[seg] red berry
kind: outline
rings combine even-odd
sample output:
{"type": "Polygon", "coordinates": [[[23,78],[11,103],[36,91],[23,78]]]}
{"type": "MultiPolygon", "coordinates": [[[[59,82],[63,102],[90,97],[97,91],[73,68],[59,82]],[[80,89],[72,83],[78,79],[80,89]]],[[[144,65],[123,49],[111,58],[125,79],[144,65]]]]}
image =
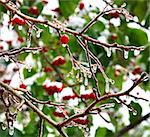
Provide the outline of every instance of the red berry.
{"type": "Polygon", "coordinates": [[[134,69],[132,73],[134,75],[143,73],[142,72],[142,71],[140,67],[138,67],[134,69]]]}
{"type": "Polygon", "coordinates": [[[54,111],[56,112],[53,112],[54,116],[58,117],[62,117],[62,118],[66,116],[62,113],[58,112],[54,111]]]}
{"type": "Polygon", "coordinates": [[[19,87],[23,89],[26,89],[26,85],[22,83],[22,85],[21,83],[19,87]]]}
{"type": "Polygon", "coordinates": [[[52,72],[53,69],[49,67],[45,67],[44,70],[44,72],[52,72]]]}
{"type": "Polygon", "coordinates": [[[114,12],[111,12],[109,15],[114,18],[116,18],[120,17],[120,15],[118,11],[114,12]]]}
{"type": "Polygon", "coordinates": [[[79,118],[72,120],[76,123],[84,125],[88,124],[88,119],[84,119],[79,118]]]}
{"type": "Polygon", "coordinates": [[[118,37],[118,36],[114,34],[112,35],[111,36],[111,40],[115,41],[118,37]]]}
{"type": "Polygon", "coordinates": [[[69,39],[68,35],[65,34],[61,36],[60,39],[61,43],[64,44],[68,44],[69,40],[69,39]]]}
{"type": "Polygon", "coordinates": [[[23,41],[25,40],[21,37],[18,37],[18,41],[21,43],[25,42],[23,41]]]}
{"type": "Polygon", "coordinates": [[[43,47],[41,51],[44,53],[48,52],[48,48],[47,47],[43,47]]]}
{"type": "Polygon", "coordinates": [[[50,82],[52,83],[43,85],[43,87],[49,95],[53,95],[55,93],[59,93],[63,90],[64,86],[62,83],[58,82],[50,82]]]}
{"type": "Polygon", "coordinates": [[[1,44],[0,46],[0,50],[3,50],[3,46],[1,44]]]}
{"type": "Polygon", "coordinates": [[[2,81],[6,84],[10,84],[11,80],[9,79],[5,79],[2,81]]]}
{"type": "Polygon", "coordinates": [[[38,15],[39,13],[39,11],[37,7],[36,6],[32,6],[34,7],[29,8],[28,12],[34,15],[38,15]]]}
{"type": "Polygon", "coordinates": [[[89,93],[91,94],[82,94],[81,97],[82,98],[86,100],[89,99],[96,99],[96,97],[94,93],[89,93]]]}
{"type": "Polygon", "coordinates": [[[79,5],[79,9],[82,10],[84,7],[85,6],[83,2],[82,1],[79,5]]]}
{"type": "Polygon", "coordinates": [[[64,57],[60,56],[58,56],[52,61],[52,65],[57,66],[61,66],[61,65],[65,64],[66,61],[64,57]]]}
{"type": "Polygon", "coordinates": [[[10,40],[9,40],[5,42],[9,45],[12,45],[12,41],[10,40]]]}
{"type": "Polygon", "coordinates": [[[12,24],[13,25],[17,24],[18,25],[25,25],[26,23],[27,22],[23,19],[19,17],[16,17],[11,20],[12,24]]]}
{"type": "Polygon", "coordinates": [[[64,95],[63,100],[67,100],[74,99],[78,96],[75,95],[67,95],[69,96],[65,96],[64,95]]]}

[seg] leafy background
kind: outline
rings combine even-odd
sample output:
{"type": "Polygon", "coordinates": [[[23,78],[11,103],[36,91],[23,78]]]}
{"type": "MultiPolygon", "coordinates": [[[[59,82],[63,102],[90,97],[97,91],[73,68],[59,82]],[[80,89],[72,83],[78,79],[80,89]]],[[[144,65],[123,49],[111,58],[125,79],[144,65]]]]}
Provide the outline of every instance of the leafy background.
{"type": "MultiPolygon", "coordinates": [[[[145,48],[138,57],[134,57],[133,52],[129,52],[129,57],[126,61],[123,57],[122,51],[118,51],[114,52],[110,58],[108,58],[104,49],[100,47],[94,45],[90,43],[89,46],[91,50],[102,62],[109,77],[115,80],[115,86],[118,90],[122,90],[122,85],[124,82],[124,75],[128,74],[122,70],[120,75],[117,78],[114,74],[115,70],[115,65],[119,65],[131,72],[134,70],[135,66],[130,65],[132,61],[145,72],[149,73],[150,67],[149,61],[150,43],[148,40],[148,29],[150,22],[150,1],[142,0],[134,1],[136,0],[115,0],[115,4],[119,6],[122,5],[125,1],[127,5],[126,8],[131,14],[138,17],[139,22],[143,24],[143,28],[139,27],[134,28],[130,27],[123,16],[120,17],[120,25],[118,26],[111,25],[107,28],[104,22],[100,20],[87,31],[86,34],[95,38],[102,36],[104,31],[108,30],[110,35],[106,38],[109,43],[117,42],[119,44],[125,45],[144,46],[145,48]],[[115,34],[118,36],[115,41],[111,39],[111,34],[115,34]],[[125,42],[127,38],[129,42],[125,42]],[[112,65],[114,67],[109,67],[112,65]]],[[[72,70],[71,62],[65,48],[62,47],[59,41],[59,38],[56,34],[50,33],[51,29],[42,25],[36,25],[43,30],[41,37],[37,40],[43,42],[45,46],[49,49],[46,54],[47,58],[51,61],[55,56],[61,55],[66,58],[66,64],[56,69],[65,76],[72,70]]],[[[59,21],[63,22],[71,16],[76,16],[81,18],[85,20],[84,26],[90,21],[90,13],[97,13],[99,12],[98,8],[87,9],[84,14],[79,14],[80,11],[76,11],[79,5],[80,0],[59,0],[60,13],[58,17],[59,21]]],[[[32,111],[28,109],[18,114],[17,121],[21,124],[25,116],[25,114],[29,112],[29,122],[24,128],[22,132],[17,129],[15,129],[15,133],[12,137],[30,137],[37,136],[38,132],[39,123],[36,115],[32,111]]],[[[114,136],[115,133],[125,126],[122,120],[122,115],[118,111],[121,105],[117,104],[115,100],[109,100],[109,102],[114,102],[116,103],[115,107],[111,110],[110,120],[115,128],[114,132],[105,127],[98,127],[96,130],[95,137],[109,137],[114,136]]],[[[57,76],[55,72],[49,73],[45,73],[40,77],[39,77],[29,86],[34,97],[44,100],[50,99],[51,100],[55,100],[55,98],[50,96],[46,95],[42,85],[46,78],[53,80],[61,81],[61,79],[57,76]]],[[[45,60],[42,54],[31,54],[36,64],[32,69],[31,72],[24,68],[23,73],[24,79],[30,78],[39,72],[42,72],[44,67],[49,66],[45,60]],[[37,62],[41,61],[42,68],[39,68],[37,62]]],[[[43,3],[38,1],[28,1],[24,0],[20,10],[24,13],[28,15],[36,17],[37,16],[32,15],[27,12],[29,8],[34,5],[37,6],[42,15],[50,20],[54,18],[50,15],[46,15],[41,11],[44,7],[43,3]]],[[[79,60],[85,60],[85,54],[78,44],[74,37],[69,34],[70,40],[69,45],[72,52],[79,60]]],[[[143,132],[150,131],[150,127],[148,126],[141,125],[134,130],[130,133],[126,133],[125,137],[145,137],[143,132]]],[[[136,120],[141,116],[142,112],[142,108],[138,102],[139,101],[132,101],[131,104],[134,109],[137,110],[137,115],[135,116],[129,111],[129,118],[130,124],[136,120]]],[[[80,136],[80,137],[84,136],[83,131],[80,127],[70,127],[66,129],[66,133],[71,137],[80,136]]],[[[58,122],[58,121],[62,120],[52,115],[55,109],[54,107],[49,107],[45,106],[42,111],[49,116],[54,120],[58,122]]],[[[53,128],[45,122],[44,133],[44,137],[47,137],[49,133],[55,136],[59,136],[53,128]]],[[[26,34],[29,27],[25,26],[20,31],[16,25],[14,29],[18,32],[18,35],[24,38],[28,38],[26,34]]],[[[104,93],[104,81],[100,73],[97,73],[97,76],[100,83],[100,88],[104,93]]],[[[140,85],[145,91],[145,92],[149,92],[150,88],[150,84],[147,83],[149,82],[145,82],[140,85]]],[[[4,13],[6,13],[6,9],[0,4],[0,19],[1,23],[3,18],[2,19],[4,13]]],[[[73,82],[77,81],[75,76],[77,72],[74,72],[73,76],[65,78],[67,81],[72,80],[73,82]]],[[[2,131],[4,130],[0,129],[0,136],[8,137],[8,130],[2,131]]],[[[24,61],[29,54],[24,53],[19,56],[18,59],[24,61]]],[[[36,46],[38,43],[33,33],[32,46],[36,46]]],[[[110,17],[108,14],[103,17],[109,22],[110,17]]],[[[78,29],[78,27],[69,25],[69,27],[73,29],[78,29]]],[[[74,87],[77,91],[79,94],[79,87],[74,87]]],[[[26,46],[26,42],[23,42],[21,46],[26,46]]],[[[93,84],[91,80],[90,82],[91,86],[93,84]]],[[[93,117],[89,118],[92,123],[92,118],[93,117]]],[[[10,62],[4,65],[7,66],[10,62]]],[[[90,123],[88,126],[93,126],[90,123]]],[[[79,106],[83,104],[80,102],[79,106]]],[[[146,136],[149,137],[150,133],[146,136]]]]}

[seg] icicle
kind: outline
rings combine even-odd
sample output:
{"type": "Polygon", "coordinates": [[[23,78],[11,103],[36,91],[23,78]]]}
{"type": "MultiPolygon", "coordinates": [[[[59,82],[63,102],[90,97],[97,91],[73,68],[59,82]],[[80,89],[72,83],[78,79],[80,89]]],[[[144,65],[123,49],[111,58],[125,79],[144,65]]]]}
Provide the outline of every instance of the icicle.
{"type": "Polygon", "coordinates": [[[140,54],[140,50],[136,50],[135,48],[134,52],[134,56],[138,56],[140,54]]]}
{"type": "Polygon", "coordinates": [[[107,93],[111,92],[110,91],[110,84],[109,80],[106,80],[105,91],[107,93]]]}
{"type": "Polygon", "coordinates": [[[12,125],[9,129],[9,134],[11,137],[14,133],[14,127],[12,125]]]}
{"type": "Polygon", "coordinates": [[[3,123],[1,126],[2,128],[2,130],[6,130],[7,127],[6,124],[3,123]]]}
{"type": "Polygon", "coordinates": [[[9,60],[9,56],[5,55],[4,58],[4,59],[7,63],[9,60]]]}
{"type": "Polygon", "coordinates": [[[124,58],[127,59],[128,59],[128,51],[124,50],[124,58]]]}
{"type": "Polygon", "coordinates": [[[111,48],[106,48],[107,56],[107,57],[111,57],[111,48]]]}
{"type": "Polygon", "coordinates": [[[29,36],[29,38],[27,40],[27,47],[30,47],[31,43],[31,36],[29,36]]]}
{"type": "Polygon", "coordinates": [[[36,33],[36,37],[39,38],[40,38],[40,37],[42,30],[40,28],[36,33]]]}
{"type": "Polygon", "coordinates": [[[87,76],[84,76],[85,78],[84,82],[85,86],[88,86],[88,80],[87,76]]]}

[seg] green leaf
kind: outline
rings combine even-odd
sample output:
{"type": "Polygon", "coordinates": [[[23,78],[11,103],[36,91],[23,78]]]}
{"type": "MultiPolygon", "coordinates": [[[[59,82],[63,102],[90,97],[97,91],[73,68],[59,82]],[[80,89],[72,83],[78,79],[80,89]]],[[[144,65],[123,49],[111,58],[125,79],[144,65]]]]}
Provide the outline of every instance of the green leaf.
{"type": "Polygon", "coordinates": [[[144,30],[138,29],[129,29],[129,32],[128,30],[127,34],[129,38],[130,45],[134,45],[139,46],[144,45],[148,43],[148,37],[146,33],[147,32],[142,31],[144,30]]]}
{"type": "Polygon", "coordinates": [[[130,118],[129,118],[131,123],[133,123],[141,117],[142,109],[140,105],[139,104],[132,101],[131,102],[130,104],[133,109],[137,112],[135,116],[134,113],[135,112],[129,112],[130,118]]]}
{"type": "Polygon", "coordinates": [[[71,127],[67,128],[67,133],[69,136],[70,137],[77,137],[78,134],[78,137],[84,137],[84,135],[82,131],[80,131],[82,130],[78,128],[80,127],[71,127]]]}
{"type": "Polygon", "coordinates": [[[46,74],[44,74],[44,75],[36,79],[37,86],[38,85],[42,85],[46,78],[46,74]]]}
{"type": "Polygon", "coordinates": [[[28,78],[34,75],[35,73],[36,75],[36,69],[34,68],[31,69],[31,72],[29,72],[26,68],[23,70],[24,78],[28,78]]]}
{"type": "Polygon", "coordinates": [[[135,0],[129,0],[127,3],[128,6],[127,7],[130,13],[138,17],[141,22],[145,17],[146,15],[147,14],[149,1],[143,0],[133,1],[135,0]]]}
{"type": "Polygon", "coordinates": [[[105,137],[107,130],[106,128],[102,128],[98,127],[96,131],[95,137],[105,137]]]}
{"type": "Polygon", "coordinates": [[[59,4],[61,13],[65,18],[67,18],[72,14],[73,14],[80,0],[59,0],[59,4]]]}

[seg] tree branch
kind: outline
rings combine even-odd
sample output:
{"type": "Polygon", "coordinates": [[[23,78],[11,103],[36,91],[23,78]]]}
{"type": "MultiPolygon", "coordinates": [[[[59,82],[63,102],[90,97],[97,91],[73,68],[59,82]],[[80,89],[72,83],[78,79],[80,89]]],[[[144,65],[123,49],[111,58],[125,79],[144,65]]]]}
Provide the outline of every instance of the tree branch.
{"type": "Polygon", "coordinates": [[[130,124],[119,131],[115,137],[121,137],[122,136],[130,130],[137,126],[142,122],[145,120],[146,120],[150,117],[150,113],[149,113],[144,116],[140,118],[136,121],[135,122],[130,124]]]}
{"type": "Polygon", "coordinates": [[[24,19],[28,21],[30,21],[34,23],[38,23],[47,25],[57,30],[61,30],[60,31],[62,30],[62,27],[64,31],[76,36],[80,36],[86,40],[102,47],[113,48],[123,50],[128,50],[126,51],[133,50],[144,50],[144,48],[143,47],[129,46],[120,45],[116,43],[111,44],[105,43],[102,42],[98,40],[83,34],[81,34],[81,33],[71,29],[64,27],[64,25],[60,24],[56,24],[54,21],[53,23],[47,20],[42,20],[35,18],[29,16],[22,13],[11,4],[8,1],[7,3],[2,0],[0,0],[0,3],[6,7],[6,9],[10,10],[11,11],[24,19]]]}

